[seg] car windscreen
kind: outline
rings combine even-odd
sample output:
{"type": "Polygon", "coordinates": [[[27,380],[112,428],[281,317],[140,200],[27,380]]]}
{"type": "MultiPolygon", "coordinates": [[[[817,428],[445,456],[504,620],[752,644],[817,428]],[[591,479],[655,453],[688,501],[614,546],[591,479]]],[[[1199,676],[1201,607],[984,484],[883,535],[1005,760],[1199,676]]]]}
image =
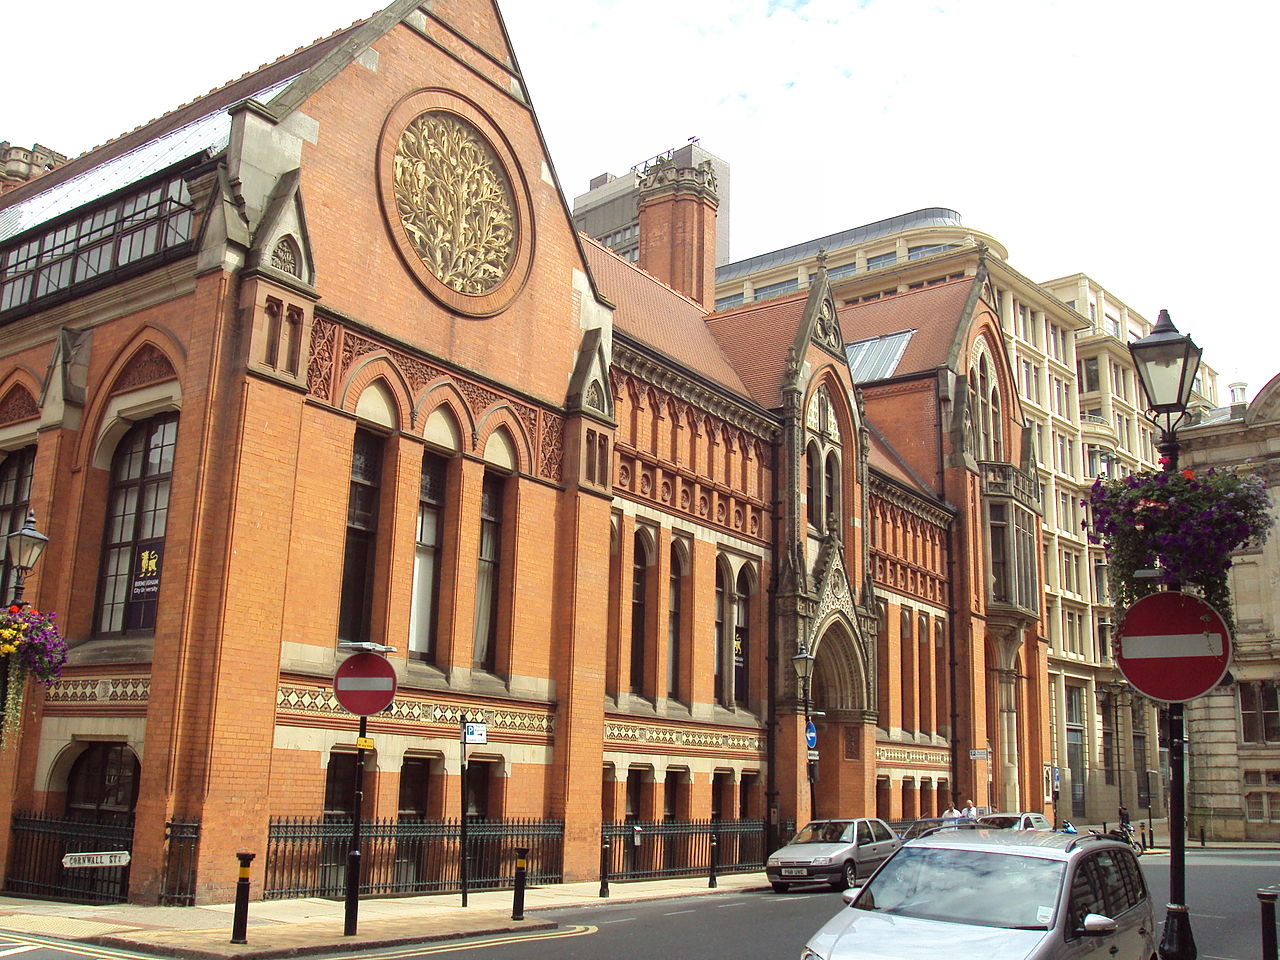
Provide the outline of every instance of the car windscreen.
{"type": "Polygon", "coordinates": [[[815,821],[802,828],[790,842],[791,844],[816,843],[853,842],[853,821],[815,821]]]}
{"type": "Polygon", "coordinates": [[[900,849],[862,889],[852,907],[908,917],[1020,929],[1048,929],[1053,923],[1065,865],[1062,861],[1003,853],[907,846],[900,849]]]}

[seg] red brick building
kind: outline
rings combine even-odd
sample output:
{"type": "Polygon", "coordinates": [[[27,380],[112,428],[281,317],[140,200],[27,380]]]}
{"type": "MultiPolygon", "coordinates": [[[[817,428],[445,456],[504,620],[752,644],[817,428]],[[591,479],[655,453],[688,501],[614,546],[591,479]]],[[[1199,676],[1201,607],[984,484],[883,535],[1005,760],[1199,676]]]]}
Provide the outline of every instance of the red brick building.
{"type": "Polygon", "coordinates": [[[271,820],[349,815],[355,793],[357,720],[336,704],[330,680],[350,641],[389,645],[400,688],[390,708],[369,718],[363,812],[392,823],[469,816],[562,822],[562,876],[595,876],[604,823],[760,818],[772,825],[817,814],[930,814],[961,792],[1029,806],[1046,735],[1033,714],[1044,695],[1033,611],[985,590],[1022,552],[988,556],[992,505],[1012,491],[1023,443],[997,326],[974,289],[913,367],[856,390],[845,347],[875,327],[869,308],[838,312],[824,279],[806,295],[709,315],[716,186],[705,170],[653,170],[642,214],[644,273],[575,234],[495,5],[485,0],[395,1],[378,15],[269,65],[4,195],[0,208],[0,504],[13,527],[31,509],[50,541],[26,597],[57,613],[72,650],[63,680],[46,691],[30,684],[20,732],[0,754],[0,862],[18,854],[11,819],[32,813],[119,825],[133,837],[129,898],[154,902],[171,887],[178,825],[200,822],[192,894],[199,902],[230,897],[235,851],[255,851],[253,889],[263,889],[271,820]],[[806,770],[803,694],[791,660],[807,652],[815,663],[808,707],[820,717],[815,783],[806,770]],[[460,721],[486,722],[489,742],[471,747],[463,789],[460,721]],[[991,772],[964,751],[985,741],[1006,766],[991,772]]]}

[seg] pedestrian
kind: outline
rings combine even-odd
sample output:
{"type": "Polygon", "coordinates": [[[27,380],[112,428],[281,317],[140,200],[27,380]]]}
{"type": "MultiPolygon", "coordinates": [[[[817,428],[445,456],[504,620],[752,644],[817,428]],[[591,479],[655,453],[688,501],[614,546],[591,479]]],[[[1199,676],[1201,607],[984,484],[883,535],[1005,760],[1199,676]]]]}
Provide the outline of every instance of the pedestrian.
{"type": "Polygon", "coordinates": [[[1123,828],[1127,828],[1131,826],[1130,815],[1125,805],[1121,804],[1119,808],[1119,816],[1120,826],[1123,828]]]}
{"type": "Polygon", "coordinates": [[[955,807],[954,803],[946,809],[942,814],[942,818],[959,818],[963,816],[960,810],[955,807]]]}
{"type": "Polygon", "coordinates": [[[975,819],[979,816],[979,810],[975,804],[974,800],[969,799],[966,805],[961,812],[962,816],[975,819]]]}

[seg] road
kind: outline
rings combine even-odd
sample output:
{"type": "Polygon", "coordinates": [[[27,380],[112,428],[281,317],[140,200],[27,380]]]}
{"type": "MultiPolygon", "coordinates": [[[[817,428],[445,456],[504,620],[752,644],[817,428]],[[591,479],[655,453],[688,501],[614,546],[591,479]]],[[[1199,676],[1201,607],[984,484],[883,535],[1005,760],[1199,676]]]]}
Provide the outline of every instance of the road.
{"type": "MultiPolygon", "coordinates": [[[[632,903],[610,903],[539,913],[539,918],[555,919],[562,927],[557,931],[382,951],[368,956],[388,958],[441,957],[456,960],[602,960],[652,960],[658,956],[667,960],[790,960],[798,956],[806,938],[843,906],[840,896],[824,887],[796,888],[784,895],[766,892],[632,903]]],[[[1260,955],[1260,912],[1255,890],[1280,881],[1280,851],[1233,851],[1187,849],[1187,892],[1199,960],[1256,960],[1260,955]]],[[[1158,852],[1141,858],[1159,921],[1163,919],[1168,895],[1168,854],[1158,852]]]]}

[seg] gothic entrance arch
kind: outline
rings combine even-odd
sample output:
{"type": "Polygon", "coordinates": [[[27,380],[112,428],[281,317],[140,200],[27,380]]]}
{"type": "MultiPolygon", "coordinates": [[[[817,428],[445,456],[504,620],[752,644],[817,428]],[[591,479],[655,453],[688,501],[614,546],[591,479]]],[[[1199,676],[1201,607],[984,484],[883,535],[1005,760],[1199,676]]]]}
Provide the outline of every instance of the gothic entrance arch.
{"type": "Polygon", "coordinates": [[[814,665],[811,698],[818,735],[817,779],[814,785],[814,806],[817,817],[875,815],[875,793],[874,722],[869,715],[874,698],[871,679],[874,675],[870,656],[854,624],[840,611],[820,624],[814,649],[814,665]]]}

